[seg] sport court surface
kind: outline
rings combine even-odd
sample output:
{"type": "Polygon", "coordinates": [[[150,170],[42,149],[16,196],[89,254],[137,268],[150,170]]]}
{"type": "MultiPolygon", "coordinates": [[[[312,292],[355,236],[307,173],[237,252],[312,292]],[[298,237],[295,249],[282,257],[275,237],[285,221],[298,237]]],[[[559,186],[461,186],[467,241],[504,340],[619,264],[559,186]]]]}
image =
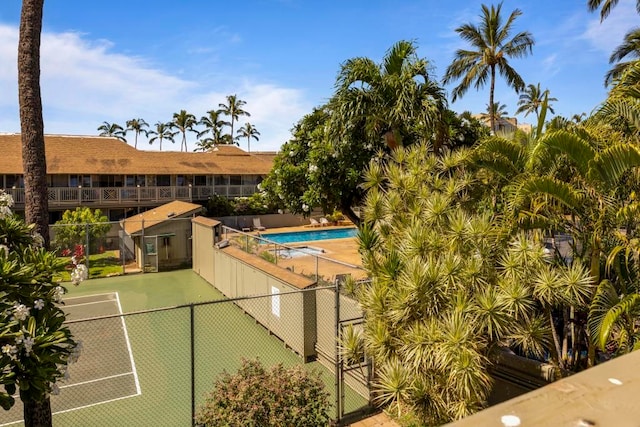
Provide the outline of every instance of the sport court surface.
{"type": "MultiPolygon", "coordinates": [[[[83,392],[78,392],[65,409],[53,407],[55,426],[176,426],[191,425],[191,381],[190,312],[187,308],[124,316],[125,330],[120,317],[69,325],[85,335],[83,352],[77,364],[71,367],[69,384],[87,382],[83,392]],[[135,374],[137,373],[140,394],[136,395],[135,374]],[[82,366],[86,367],[85,373],[73,371],[82,366]]],[[[302,360],[232,303],[222,303],[195,307],[195,385],[197,405],[212,387],[213,379],[224,370],[231,372],[237,370],[243,358],[259,358],[266,367],[281,363],[286,366],[301,364],[302,360]]],[[[71,320],[199,302],[223,299],[223,295],[190,269],[163,273],[140,274],[85,281],[78,287],[68,286],[69,294],[64,298],[71,320]]],[[[327,390],[333,394],[335,377],[318,362],[303,365],[321,371],[327,390]]],[[[366,404],[366,399],[346,389],[347,410],[354,410],[366,404]]],[[[16,413],[12,420],[23,418],[21,406],[16,413]]],[[[51,400],[63,397],[72,387],[51,400]]],[[[0,424],[8,423],[2,418],[0,424]]]]}
{"type": "MultiPolygon", "coordinates": [[[[84,322],[68,324],[75,338],[83,342],[83,352],[78,362],[69,366],[70,379],[60,384],[60,394],[51,397],[52,410],[53,414],[59,414],[132,397],[140,395],[140,387],[124,317],[117,316],[99,320],[100,327],[84,322]]],[[[65,308],[69,320],[78,320],[101,316],[117,315],[122,313],[118,294],[113,292],[86,296],[66,297],[65,308]]],[[[0,411],[0,426],[14,425],[22,421],[22,406],[20,400],[16,398],[16,406],[9,411],[0,411]]]]}

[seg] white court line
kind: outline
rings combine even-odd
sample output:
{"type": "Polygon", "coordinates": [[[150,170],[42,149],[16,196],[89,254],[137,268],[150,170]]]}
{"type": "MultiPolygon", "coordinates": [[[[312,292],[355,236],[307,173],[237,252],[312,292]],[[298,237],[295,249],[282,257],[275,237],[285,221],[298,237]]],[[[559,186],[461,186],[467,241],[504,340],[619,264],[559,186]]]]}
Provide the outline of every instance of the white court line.
{"type": "Polygon", "coordinates": [[[69,305],[65,305],[66,308],[73,307],[83,306],[88,305],[98,304],[105,303],[113,303],[116,301],[112,299],[106,299],[104,300],[96,301],[84,303],[73,304],[69,305]]]}
{"type": "MultiPolygon", "coordinates": [[[[136,386],[137,395],[141,395],[141,390],[138,376],[132,352],[130,341],[128,335],[126,324],[124,318],[124,316],[120,316],[122,324],[123,332],[124,333],[128,351],[129,351],[131,366],[133,373],[136,386]]],[[[118,292],[115,292],[118,309],[121,315],[122,314],[122,310],[118,292]]]]}
{"type": "Polygon", "coordinates": [[[64,297],[64,299],[65,301],[70,300],[84,298],[88,298],[96,296],[111,295],[117,294],[117,292],[109,292],[107,293],[101,293],[95,294],[85,295],[70,297],[64,297]]]}
{"type": "Polygon", "coordinates": [[[128,375],[132,375],[135,373],[131,372],[127,372],[125,373],[117,374],[92,380],[91,380],[75,383],[70,384],[58,387],[61,389],[73,387],[79,385],[81,385],[93,383],[101,381],[120,377],[128,375]]]}

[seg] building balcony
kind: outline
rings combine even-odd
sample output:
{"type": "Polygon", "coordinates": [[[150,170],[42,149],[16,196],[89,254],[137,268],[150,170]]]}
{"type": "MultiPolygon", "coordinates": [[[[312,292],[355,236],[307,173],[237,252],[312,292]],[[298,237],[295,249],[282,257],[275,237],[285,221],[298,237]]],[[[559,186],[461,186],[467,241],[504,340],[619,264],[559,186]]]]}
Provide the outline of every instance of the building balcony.
{"type": "MultiPolygon", "coordinates": [[[[258,191],[257,185],[228,185],[224,186],[176,186],[152,187],[49,187],[48,192],[49,207],[69,207],[85,205],[100,207],[106,207],[146,205],[169,202],[174,200],[191,201],[205,200],[215,194],[230,198],[250,196],[258,191]]],[[[24,207],[25,197],[24,188],[9,188],[4,190],[13,197],[16,207],[24,207]]]]}

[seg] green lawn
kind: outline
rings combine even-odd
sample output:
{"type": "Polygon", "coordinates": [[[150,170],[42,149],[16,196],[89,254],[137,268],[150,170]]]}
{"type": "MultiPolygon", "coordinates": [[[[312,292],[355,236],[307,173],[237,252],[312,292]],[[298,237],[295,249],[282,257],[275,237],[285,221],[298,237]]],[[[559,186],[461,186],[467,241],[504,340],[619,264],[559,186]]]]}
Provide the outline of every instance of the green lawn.
{"type": "MultiPolygon", "coordinates": [[[[106,251],[100,254],[91,254],[89,257],[89,277],[92,278],[108,277],[122,274],[123,269],[121,261],[117,255],[118,251],[106,251]]],[[[66,282],[70,281],[70,270],[65,270],[60,273],[62,281],[66,282]]],[[[70,257],[59,257],[70,263],[70,257]]]]}
{"type": "MultiPolygon", "coordinates": [[[[55,415],[53,424],[68,426],[106,425],[182,426],[190,424],[191,404],[190,395],[191,335],[190,308],[185,308],[127,316],[125,320],[142,392],[140,396],[128,398],[55,415]]],[[[211,387],[215,376],[224,370],[235,371],[243,358],[259,358],[267,366],[279,363],[289,366],[302,363],[302,359],[232,303],[218,303],[194,307],[194,321],[195,387],[198,403],[211,387]]],[[[79,287],[68,286],[69,297],[118,291],[123,313],[141,310],[223,299],[223,295],[189,269],[162,273],[140,274],[84,281],[79,287]]],[[[318,363],[308,363],[306,367],[320,370],[328,391],[334,394],[334,376],[318,363]]],[[[346,395],[347,411],[357,409],[366,404],[366,400],[347,388],[346,395]]]]}

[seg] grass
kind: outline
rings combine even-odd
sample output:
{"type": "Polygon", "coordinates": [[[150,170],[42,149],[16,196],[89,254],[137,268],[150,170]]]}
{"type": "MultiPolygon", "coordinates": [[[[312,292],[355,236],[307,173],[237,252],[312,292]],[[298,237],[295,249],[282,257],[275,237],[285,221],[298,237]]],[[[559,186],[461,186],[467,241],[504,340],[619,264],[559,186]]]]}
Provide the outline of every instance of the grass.
{"type": "MultiPolygon", "coordinates": [[[[89,277],[94,278],[109,277],[117,275],[121,275],[123,270],[120,258],[118,256],[118,251],[112,250],[114,251],[106,251],[100,254],[91,254],[89,257],[89,277]]],[[[70,270],[65,270],[59,273],[64,283],[70,281],[70,270]]],[[[61,257],[60,258],[68,261],[71,257],[61,257]]]]}
{"type": "MultiPolygon", "coordinates": [[[[189,425],[191,415],[191,338],[190,307],[128,316],[125,320],[140,381],[142,395],[56,415],[53,420],[56,424],[68,426],[109,425],[189,425]]],[[[288,366],[303,363],[301,359],[233,303],[218,303],[193,307],[194,324],[195,384],[197,403],[203,402],[205,393],[212,389],[214,377],[223,371],[234,372],[240,367],[242,358],[259,358],[266,367],[279,363],[288,366]]],[[[204,280],[190,270],[130,275],[85,281],[79,287],[70,287],[68,296],[75,296],[114,292],[118,292],[124,313],[197,302],[221,300],[224,296],[204,280]]],[[[328,392],[334,394],[334,376],[318,362],[304,364],[306,368],[320,370],[328,392]]],[[[366,400],[347,388],[347,410],[355,410],[366,404],[366,400]]],[[[255,304],[264,304],[266,300],[256,299],[255,304]]],[[[282,305],[287,304],[283,296],[282,305]]]]}

